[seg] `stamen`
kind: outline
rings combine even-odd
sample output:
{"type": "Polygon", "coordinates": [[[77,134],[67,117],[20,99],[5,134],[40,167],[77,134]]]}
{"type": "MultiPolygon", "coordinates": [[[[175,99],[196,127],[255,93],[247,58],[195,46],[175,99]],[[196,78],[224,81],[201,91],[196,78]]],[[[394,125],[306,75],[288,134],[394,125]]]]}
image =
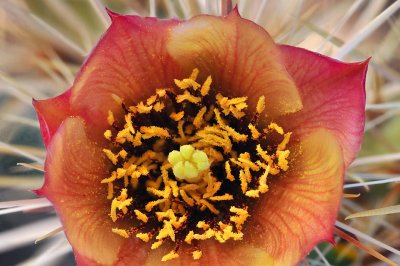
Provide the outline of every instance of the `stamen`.
{"type": "Polygon", "coordinates": [[[178,113],[173,112],[170,116],[174,121],[178,121],[182,119],[184,116],[184,111],[182,111],[178,113]]]}
{"type": "Polygon", "coordinates": [[[206,114],[207,108],[205,106],[200,109],[200,110],[197,114],[193,121],[193,124],[198,130],[204,122],[204,117],[203,119],[205,112],[206,114]]]}
{"type": "Polygon", "coordinates": [[[150,106],[154,104],[157,98],[157,95],[152,95],[154,96],[149,97],[146,102],[147,105],[150,106]]]}
{"type": "Polygon", "coordinates": [[[151,245],[151,249],[153,250],[156,249],[162,245],[163,244],[163,240],[160,240],[155,242],[151,245]]]}
{"type": "Polygon", "coordinates": [[[148,242],[150,239],[150,237],[148,233],[139,233],[135,235],[137,236],[136,237],[140,239],[145,242],[148,242]]]}
{"type": "Polygon", "coordinates": [[[199,72],[200,71],[196,68],[194,69],[193,70],[189,78],[190,79],[195,81],[197,79],[199,72]]]}
{"type": "Polygon", "coordinates": [[[144,126],[140,127],[140,132],[142,133],[142,137],[143,139],[147,139],[155,137],[166,138],[170,137],[170,136],[169,132],[165,129],[160,127],[155,126],[151,126],[147,127],[148,126],[144,126]]]}
{"type": "Polygon", "coordinates": [[[256,111],[259,115],[260,114],[264,111],[265,107],[265,96],[261,96],[258,101],[256,107],[256,111]]]}
{"type": "MultiPolygon", "coordinates": [[[[199,241],[211,239],[221,244],[231,241],[240,241],[245,237],[243,229],[254,208],[254,203],[269,190],[269,175],[273,176],[289,169],[290,143],[291,132],[287,132],[275,122],[268,121],[266,128],[260,126],[258,119],[266,108],[264,95],[259,98],[254,114],[247,114],[247,97],[237,97],[231,98],[213,90],[211,75],[201,82],[197,80],[200,72],[196,67],[188,78],[174,80],[176,88],[157,88],[155,93],[145,100],[130,106],[126,105],[120,97],[112,95],[116,103],[121,106],[123,113],[118,112],[118,118],[110,110],[106,118],[110,128],[104,131],[104,138],[109,141],[109,146],[102,151],[111,163],[110,171],[103,176],[100,183],[107,185],[107,198],[110,202],[110,219],[115,223],[122,221],[129,228],[109,228],[112,232],[125,238],[136,237],[144,242],[151,242],[151,250],[157,249],[165,243],[174,244],[175,248],[161,258],[163,262],[179,257],[179,246],[184,242],[190,245],[197,245],[199,241]]],[[[192,248],[192,256],[194,260],[200,259],[203,251],[192,248]]]]}
{"type": "Polygon", "coordinates": [[[104,132],[104,136],[107,140],[111,140],[112,134],[111,130],[107,130],[104,132]]]}
{"type": "Polygon", "coordinates": [[[283,129],[275,123],[270,123],[268,127],[270,129],[274,130],[281,135],[285,134],[284,133],[283,129]]]}
{"type": "Polygon", "coordinates": [[[136,106],[136,108],[138,113],[142,114],[146,114],[150,113],[153,108],[152,106],[147,106],[143,104],[145,103],[141,102],[136,106]]]}
{"type": "Polygon", "coordinates": [[[248,127],[250,130],[252,135],[252,139],[256,140],[260,138],[261,134],[256,128],[253,124],[249,124],[248,127]]]}
{"type": "Polygon", "coordinates": [[[236,178],[232,175],[231,171],[231,168],[228,160],[227,162],[226,160],[225,164],[226,178],[231,181],[234,181],[235,179],[236,178]]]}
{"type": "Polygon", "coordinates": [[[183,90],[185,90],[189,88],[194,88],[192,89],[196,90],[201,86],[197,82],[192,79],[188,78],[190,79],[177,80],[176,78],[174,81],[177,87],[183,90]]]}
{"type": "Polygon", "coordinates": [[[147,223],[148,222],[148,218],[146,214],[143,213],[138,210],[134,210],[135,214],[136,214],[136,218],[144,223],[147,223]]]}
{"type": "Polygon", "coordinates": [[[161,261],[165,262],[166,261],[174,259],[179,257],[179,253],[178,255],[173,249],[171,252],[162,257],[161,261]]]}
{"type": "Polygon", "coordinates": [[[199,103],[201,100],[201,98],[199,97],[194,96],[187,91],[183,92],[185,93],[176,96],[176,102],[178,103],[182,103],[183,101],[187,101],[195,104],[199,103]]]}
{"type": "Polygon", "coordinates": [[[127,231],[123,229],[114,228],[113,227],[112,232],[117,234],[125,238],[129,238],[129,235],[127,231]]]}
{"type": "Polygon", "coordinates": [[[165,104],[162,102],[157,102],[153,105],[153,109],[157,112],[161,112],[165,107],[165,104]]]}
{"type": "Polygon", "coordinates": [[[198,260],[200,259],[202,255],[202,251],[198,250],[194,251],[193,250],[192,255],[194,260],[198,260]]]}
{"type": "Polygon", "coordinates": [[[110,161],[115,165],[117,164],[118,159],[118,155],[115,155],[111,150],[107,149],[103,149],[103,151],[110,161]]]}
{"type": "Polygon", "coordinates": [[[108,112],[107,121],[109,125],[113,125],[115,121],[113,113],[109,110],[108,112]]]}

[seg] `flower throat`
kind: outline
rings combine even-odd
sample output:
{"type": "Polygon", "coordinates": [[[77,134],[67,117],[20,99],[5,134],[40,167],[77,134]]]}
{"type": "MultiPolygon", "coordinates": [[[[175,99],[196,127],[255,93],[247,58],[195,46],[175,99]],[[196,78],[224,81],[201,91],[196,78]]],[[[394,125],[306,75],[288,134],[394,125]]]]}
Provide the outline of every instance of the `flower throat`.
{"type": "Polygon", "coordinates": [[[110,175],[100,182],[108,186],[107,198],[110,202],[110,217],[117,227],[109,229],[124,238],[135,237],[145,242],[151,242],[151,249],[156,249],[163,245],[170,247],[170,252],[165,254],[160,260],[165,261],[179,257],[179,250],[182,245],[187,245],[195,261],[203,255],[198,243],[211,238],[222,244],[228,241],[241,241],[244,236],[244,228],[251,217],[252,206],[268,189],[268,175],[276,175],[288,169],[288,159],[290,152],[286,147],[291,137],[291,132],[286,133],[276,122],[261,128],[259,120],[265,108],[265,99],[262,95],[258,100],[254,114],[250,117],[244,112],[247,108],[247,97],[229,98],[213,90],[211,86],[213,80],[210,75],[201,85],[197,80],[199,71],[195,68],[189,78],[174,81],[177,88],[157,89],[154,95],[136,105],[127,107],[117,95],[112,96],[125,112],[124,121],[116,121],[110,110],[107,119],[111,129],[104,131],[104,137],[110,141],[110,149],[102,149],[114,167],[110,168],[110,175]]]}

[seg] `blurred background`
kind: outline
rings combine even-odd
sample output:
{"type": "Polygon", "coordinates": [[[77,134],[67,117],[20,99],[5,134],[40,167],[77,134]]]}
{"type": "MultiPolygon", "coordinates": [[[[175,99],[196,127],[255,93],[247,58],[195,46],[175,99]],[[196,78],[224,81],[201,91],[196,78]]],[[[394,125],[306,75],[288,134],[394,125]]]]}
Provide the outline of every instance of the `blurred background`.
{"type": "MultiPolygon", "coordinates": [[[[118,13],[165,18],[176,17],[186,19],[201,13],[220,15],[230,1],[218,0],[108,0],[0,0],[0,265],[75,265],[73,254],[51,206],[46,200],[38,198],[30,191],[41,187],[43,180],[42,168],[46,153],[41,137],[36,116],[31,104],[32,98],[45,99],[59,94],[69,88],[80,65],[111,22],[105,12],[105,6],[118,13]],[[34,243],[49,234],[48,238],[34,243]]],[[[284,0],[241,0],[232,2],[237,4],[241,15],[263,26],[277,42],[298,46],[346,61],[360,61],[372,56],[367,79],[367,119],[363,146],[359,156],[349,169],[345,177],[344,196],[336,226],[355,240],[350,242],[336,235],[337,246],[322,243],[311,252],[301,265],[388,265],[385,258],[395,263],[400,263],[400,97],[400,1],[380,0],[284,0]],[[351,219],[343,220],[350,215],[356,216],[351,219]],[[361,243],[362,247],[355,247],[361,243]]]]}

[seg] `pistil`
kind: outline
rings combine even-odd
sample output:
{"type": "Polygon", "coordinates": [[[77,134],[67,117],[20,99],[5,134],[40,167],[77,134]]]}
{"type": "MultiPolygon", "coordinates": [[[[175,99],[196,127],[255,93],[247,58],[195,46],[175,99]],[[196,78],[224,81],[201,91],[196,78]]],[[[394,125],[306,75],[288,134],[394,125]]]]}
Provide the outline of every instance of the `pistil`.
{"type": "Polygon", "coordinates": [[[190,145],[184,145],[180,147],[180,151],[174,150],[170,152],[168,156],[168,160],[173,166],[173,172],[178,181],[185,181],[189,183],[197,183],[201,181],[202,177],[201,175],[203,171],[207,170],[210,166],[209,160],[205,152],[200,150],[196,150],[190,145]]]}

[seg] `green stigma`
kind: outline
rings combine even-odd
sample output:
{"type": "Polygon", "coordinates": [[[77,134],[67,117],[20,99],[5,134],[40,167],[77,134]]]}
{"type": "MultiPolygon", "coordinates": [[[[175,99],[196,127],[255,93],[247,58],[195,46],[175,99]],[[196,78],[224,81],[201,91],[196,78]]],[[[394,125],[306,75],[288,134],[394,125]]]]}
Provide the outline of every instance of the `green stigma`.
{"type": "Polygon", "coordinates": [[[193,146],[189,145],[181,145],[179,151],[175,150],[171,151],[168,156],[168,160],[173,166],[173,172],[178,181],[185,181],[189,183],[196,183],[202,180],[200,173],[206,170],[210,167],[209,160],[205,152],[200,150],[196,150],[193,146]]]}

